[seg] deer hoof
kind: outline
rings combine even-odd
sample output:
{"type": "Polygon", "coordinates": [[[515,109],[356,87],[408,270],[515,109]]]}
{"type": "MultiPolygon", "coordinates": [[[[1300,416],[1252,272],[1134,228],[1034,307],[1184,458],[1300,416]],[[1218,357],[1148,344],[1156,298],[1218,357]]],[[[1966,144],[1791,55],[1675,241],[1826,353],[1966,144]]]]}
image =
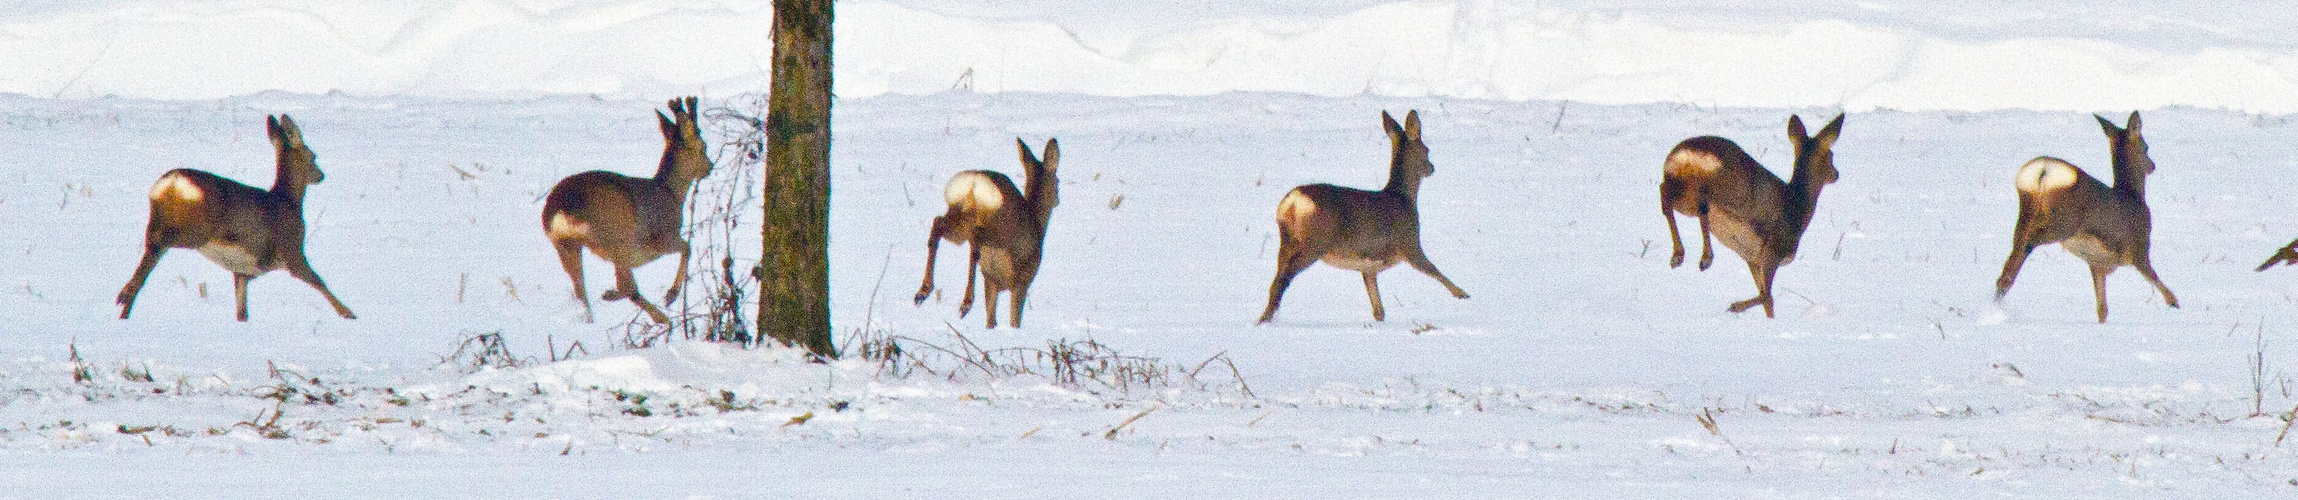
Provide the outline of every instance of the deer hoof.
{"type": "Polygon", "coordinates": [[[618,289],[614,289],[605,292],[601,295],[601,299],[607,301],[619,301],[629,296],[628,294],[618,289]]]}

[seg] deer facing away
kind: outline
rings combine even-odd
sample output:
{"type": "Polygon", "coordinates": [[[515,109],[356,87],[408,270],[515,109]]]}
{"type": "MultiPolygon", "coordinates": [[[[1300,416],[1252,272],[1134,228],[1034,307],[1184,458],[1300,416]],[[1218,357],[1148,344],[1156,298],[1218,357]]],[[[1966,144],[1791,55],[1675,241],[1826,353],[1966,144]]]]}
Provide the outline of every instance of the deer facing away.
{"type": "Polygon", "coordinates": [[[1832,151],[1845,119],[1840,114],[1814,135],[1809,135],[1799,116],[1791,116],[1787,132],[1796,156],[1792,177],[1784,183],[1731,140],[1713,136],[1694,137],[1681,142],[1670,151],[1665,162],[1660,192],[1663,215],[1668,221],[1672,247],[1670,267],[1681,266],[1686,254],[1679,235],[1675,213],[1698,218],[1702,248],[1698,269],[1705,271],[1713,261],[1710,234],[1745,259],[1759,292],[1756,297],[1732,303],[1728,310],[1737,313],[1761,304],[1767,317],[1774,317],[1773,279],[1779,267],[1793,261],[1823,188],[1839,178],[1832,161],[1832,151]]]}
{"type": "Polygon", "coordinates": [[[2015,181],[2019,199],[2019,214],[2013,233],[2013,246],[1997,282],[1996,300],[2006,295],[2032,249],[2053,242],[2084,260],[2091,270],[2098,322],[2104,323],[2108,315],[2104,279],[2120,266],[2130,265],[2158,289],[2168,306],[2178,308],[2178,301],[2157,276],[2149,258],[2151,215],[2144,198],[2144,181],[2155,169],[2142,135],[2140,114],[2134,110],[2123,128],[2095,115],[2110,143],[2115,184],[2110,187],[2063,160],[2046,156],[2030,160],[2019,169],[2015,181]]]}
{"type": "Polygon", "coordinates": [[[1445,277],[1425,255],[1420,245],[1416,195],[1421,181],[1435,171],[1421,137],[1421,124],[1416,110],[1409,112],[1402,126],[1384,110],[1382,116],[1384,129],[1392,144],[1391,174],[1387,185],[1380,191],[1367,191],[1326,184],[1303,185],[1290,190],[1280,201],[1276,213],[1280,243],[1276,271],[1265,308],[1257,323],[1269,323],[1279,307],[1282,296],[1295,276],[1318,261],[1361,273],[1375,321],[1384,321],[1384,310],[1376,279],[1378,273],[1402,261],[1441,283],[1455,298],[1466,299],[1468,294],[1445,277]]]}
{"type": "Polygon", "coordinates": [[[981,279],[987,328],[997,327],[996,309],[1000,292],[1011,291],[1009,326],[1019,329],[1030,286],[1041,263],[1043,241],[1052,210],[1059,204],[1057,170],[1061,152],[1056,139],[1047,139],[1042,160],[1032,152],[1025,141],[1015,139],[1026,185],[1018,189],[1006,175],[988,170],[968,170],[954,175],[945,187],[946,213],[934,219],[928,237],[928,255],[923,282],[912,303],[922,305],[933,291],[935,262],[939,243],[944,240],[960,244],[970,244],[964,296],[959,311],[962,318],[973,306],[976,269],[981,279]]]}
{"type": "Polygon", "coordinates": [[[667,145],[653,178],[637,178],[606,171],[589,171],[569,176],[555,185],[547,196],[541,218],[543,229],[572,281],[574,296],[584,305],[584,321],[593,319],[584,281],[582,251],[586,248],[612,265],[616,284],[600,298],[609,302],[628,298],[657,323],[669,324],[671,319],[639,293],[631,270],[674,252],[680,256],[674,281],[663,297],[665,303],[675,301],[686,280],[690,246],[681,236],[685,199],[693,183],[713,170],[698,128],[698,97],[669,100],[670,117],[657,112],[658,124],[667,145]]]}
{"type": "Polygon", "coordinates": [[[237,321],[248,321],[247,286],[253,278],[281,268],[318,290],[341,317],[355,320],[355,315],[335,297],[306,260],[302,204],[306,188],[324,179],[295,121],[283,114],[267,119],[267,133],[276,152],[277,170],[274,186],[268,192],[197,169],[176,169],[163,174],[149,191],[150,211],[142,259],[131,279],[119,293],[115,301],[121,308],[120,319],[128,319],[138,294],[160,258],[171,248],[193,248],[233,274],[237,321]]]}

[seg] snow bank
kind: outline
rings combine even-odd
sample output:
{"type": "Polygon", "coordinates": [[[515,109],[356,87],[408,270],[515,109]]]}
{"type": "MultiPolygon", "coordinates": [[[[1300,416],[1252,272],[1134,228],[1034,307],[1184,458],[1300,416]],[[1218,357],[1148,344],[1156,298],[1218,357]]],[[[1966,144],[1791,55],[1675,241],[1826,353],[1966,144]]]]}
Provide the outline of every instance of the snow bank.
{"type": "MultiPolygon", "coordinates": [[[[892,2],[844,2],[838,13],[839,93],[846,98],[965,90],[1055,92],[1121,96],[1272,91],[1334,96],[1362,94],[1626,103],[1681,102],[1704,105],[1976,110],[1996,109],[2097,110],[2185,105],[2262,112],[2298,112],[2298,53],[2289,42],[2298,13],[2271,5],[2170,6],[2048,2],[2023,6],[1889,1],[1836,3],[1591,5],[1596,2],[1338,2],[1307,8],[1266,0],[1206,4],[1168,0],[1109,5],[1075,0],[1016,1],[987,6],[955,0],[900,0],[892,2]]],[[[198,100],[270,90],[433,96],[593,94],[628,97],[754,91],[765,87],[771,13],[766,0],[679,2],[655,0],[440,0],[420,2],[302,2],[278,0],[206,0],[157,4],[112,0],[20,7],[0,27],[0,90],[46,97],[125,96],[198,100]]]]}

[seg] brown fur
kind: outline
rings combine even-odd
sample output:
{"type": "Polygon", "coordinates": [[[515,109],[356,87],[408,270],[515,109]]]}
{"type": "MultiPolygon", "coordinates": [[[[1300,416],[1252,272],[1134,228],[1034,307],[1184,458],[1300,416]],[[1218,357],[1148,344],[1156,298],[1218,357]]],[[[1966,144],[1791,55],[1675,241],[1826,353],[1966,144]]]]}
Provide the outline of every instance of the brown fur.
{"type": "Polygon", "coordinates": [[[658,323],[669,324],[670,318],[639,293],[631,270],[674,252],[680,256],[675,279],[664,295],[664,303],[675,301],[685,283],[690,247],[681,236],[685,199],[692,184],[712,170],[698,126],[699,98],[670,99],[671,116],[656,115],[667,146],[653,178],[636,178],[605,171],[587,171],[563,179],[548,193],[542,215],[543,230],[557,251],[563,268],[572,280],[574,296],[583,303],[585,322],[593,320],[583,277],[582,250],[586,248],[613,266],[616,286],[601,295],[602,300],[613,301],[628,298],[658,323]]]}
{"type": "MultiPolygon", "coordinates": [[[[2157,277],[2149,258],[2151,215],[2144,199],[2144,178],[2155,169],[2142,136],[2140,115],[2134,111],[2127,120],[2127,128],[2118,127],[2103,117],[2096,117],[2110,141],[2116,184],[2110,187],[2062,160],[2042,156],[2028,163],[2035,168],[2062,166],[2073,171],[2074,181],[2055,187],[2020,178],[2019,215],[2013,234],[2013,247],[1998,279],[1996,297],[1998,301],[2008,292],[2030,252],[2038,246],[2057,242],[2089,264],[2093,281],[2098,322],[2104,323],[2108,315],[2103,279],[2121,266],[2131,266],[2156,287],[2169,307],[2180,307],[2175,297],[2157,277]]],[[[2036,171],[2023,166],[2022,176],[2036,171]]]]}
{"type": "Polygon", "coordinates": [[[1705,271],[1713,261],[1711,234],[1746,260],[1758,289],[1758,296],[1733,303],[1728,310],[1736,313],[1761,304],[1767,317],[1775,317],[1771,283],[1779,267],[1793,260],[1823,188],[1839,177],[1832,161],[1832,147],[1840,133],[1844,118],[1841,114],[1814,135],[1808,135],[1800,117],[1792,116],[1787,130],[1797,156],[1791,180],[1783,182],[1730,140],[1706,135],[1685,140],[1673,148],[1664,162],[1660,201],[1669,226],[1672,248],[1670,267],[1681,266],[1686,255],[1674,214],[1692,215],[1699,220],[1702,248],[1698,269],[1705,271]]]}
{"type": "Polygon", "coordinates": [[[1425,256],[1420,244],[1416,194],[1420,181],[1435,171],[1428,157],[1416,111],[1409,112],[1403,126],[1383,111],[1384,129],[1392,143],[1391,177],[1384,190],[1368,191],[1325,184],[1302,185],[1293,189],[1281,199],[1276,214],[1280,243],[1275,276],[1271,284],[1267,303],[1258,323],[1269,323],[1279,307],[1282,296],[1295,276],[1318,261],[1361,273],[1376,321],[1384,321],[1384,311],[1376,280],[1378,273],[1402,261],[1442,283],[1456,298],[1468,299],[1468,294],[1445,277],[1425,256]]]}
{"type": "Polygon", "coordinates": [[[254,277],[282,268],[319,291],[342,318],[355,319],[355,315],[333,295],[318,275],[311,268],[304,254],[305,232],[302,205],[305,188],[324,179],[295,122],[284,114],[267,119],[267,131],[276,152],[277,170],[274,188],[265,191],[195,169],[176,169],[162,175],[149,193],[150,209],[143,256],[133,276],[116,297],[121,319],[128,319],[140,290],[160,258],[171,248],[193,248],[233,273],[237,321],[248,321],[247,285],[254,277]]]}
{"type": "Polygon", "coordinates": [[[933,293],[935,262],[940,241],[971,245],[964,296],[959,308],[961,319],[973,306],[976,269],[981,279],[987,328],[996,328],[999,293],[1011,291],[1009,326],[1019,329],[1029,290],[1041,262],[1043,240],[1052,209],[1059,204],[1057,171],[1060,152],[1057,139],[1047,140],[1042,161],[1017,137],[1017,148],[1027,184],[1026,193],[1003,174],[986,170],[969,170],[953,176],[944,194],[949,206],[944,215],[934,218],[928,241],[928,259],[922,284],[912,301],[920,305],[933,293]]]}
{"type": "Polygon", "coordinates": [[[2266,261],[2256,268],[2256,271],[2263,271],[2277,264],[2298,264],[2298,240],[2293,240],[2292,242],[2279,249],[2275,254],[2269,257],[2266,261]]]}

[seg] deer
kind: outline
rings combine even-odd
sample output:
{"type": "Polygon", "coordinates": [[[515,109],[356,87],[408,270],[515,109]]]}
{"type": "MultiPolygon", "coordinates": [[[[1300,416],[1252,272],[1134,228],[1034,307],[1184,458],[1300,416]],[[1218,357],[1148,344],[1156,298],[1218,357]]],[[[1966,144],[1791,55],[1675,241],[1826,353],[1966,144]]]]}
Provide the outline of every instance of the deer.
{"type": "Polygon", "coordinates": [[[2091,271],[2098,321],[2103,324],[2108,317],[2104,278],[2122,266],[2132,266],[2159,291],[2168,307],[2179,308],[2177,298],[2160,280],[2149,259],[2151,216],[2144,197],[2144,179],[2156,169],[2141,131],[2142,119],[2136,110],[2130,114],[2123,128],[2105,118],[2094,115],[2109,140],[2115,184],[2110,187],[2064,160],[2048,156],[2037,157],[2020,166],[2014,182],[2018,195],[2018,218],[2013,231],[2012,249],[1997,281],[1996,299],[1999,303],[2011,287],[2029,254],[2037,246],[2054,243],[2085,261],[2091,271]]]}
{"type": "Polygon", "coordinates": [[[171,248],[193,249],[233,274],[237,322],[248,322],[247,286],[253,278],[281,268],[318,291],[344,320],[357,318],[330,290],[306,259],[303,202],[307,187],[325,179],[295,120],[284,114],[267,117],[267,134],[276,153],[275,183],[270,190],[263,190],[201,170],[185,168],[163,173],[148,192],[149,213],[142,259],[130,280],[117,295],[116,302],[121,308],[119,319],[129,319],[138,294],[161,257],[171,248]]]}
{"type": "Polygon", "coordinates": [[[980,278],[987,328],[997,328],[997,306],[1001,292],[1011,292],[1009,327],[1020,328],[1029,290],[1041,264],[1043,244],[1050,216],[1059,202],[1057,171],[1061,153],[1057,139],[1047,139],[1041,160],[1022,139],[1015,138],[1026,186],[1018,189],[1008,176],[991,170],[968,170],[954,174],[945,186],[946,212],[933,219],[927,243],[927,258],[923,282],[912,302],[921,306],[935,289],[935,263],[940,241],[970,245],[964,296],[958,309],[961,318],[970,312],[974,301],[974,288],[977,269],[980,278]]]}
{"type": "Polygon", "coordinates": [[[1257,325],[1271,322],[1288,287],[1297,275],[1319,261],[1338,268],[1360,272],[1369,300],[1374,321],[1385,321],[1385,313],[1376,275],[1402,261],[1440,283],[1457,299],[1466,299],[1470,296],[1446,277],[1425,255],[1420,240],[1417,194],[1421,181],[1434,173],[1416,110],[1410,110],[1401,126],[1386,110],[1381,113],[1385,133],[1391,144],[1390,178],[1382,190],[1368,191],[1321,183],[1297,186],[1280,198],[1275,215],[1280,243],[1267,303],[1257,325]]]}
{"type": "Polygon", "coordinates": [[[675,302],[687,279],[688,263],[691,252],[689,242],[681,237],[684,207],[693,184],[710,173],[713,167],[699,130],[699,99],[691,96],[669,100],[670,116],[656,111],[659,127],[666,145],[654,177],[638,178],[601,170],[586,171],[561,179],[548,193],[541,215],[543,232],[553,246],[564,269],[572,281],[574,297],[583,305],[583,321],[593,322],[593,312],[585,286],[582,253],[584,248],[612,265],[616,284],[600,296],[609,302],[628,299],[658,324],[669,325],[670,318],[639,292],[632,270],[675,252],[680,258],[673,282],[663,296],[664,303],[675,302]]]}
{"type": "Polygon", "coordinates": [[[1671,149],[1664,163],[1660,197],[1672,244],[1670,268],[1681,267],[1687,253],[1678,232],[1677,213],[1698,219],[1702,251],[1697,267],[1701,272],[1709,269],[1714,257],[1712,240],[1720,240],[1746,262],[1759,293],[1753,298],[1734,302],[1726,310],[1736,314],[1761,305],[1767,318],[1774,318],[1773,284],[1778,268],[1795,260],[1802,235],[1807,231],[1823,188],[1839,179],[1831,151],[1846,117],[1840,113],[1815,135],[1807,133],[1801,117],[1791,115],[1787,129],[1795,160],[1790,180],[1783,182],[1731,140],[1716,136],[1701,136],[1684,140],[1671,149]]]}

